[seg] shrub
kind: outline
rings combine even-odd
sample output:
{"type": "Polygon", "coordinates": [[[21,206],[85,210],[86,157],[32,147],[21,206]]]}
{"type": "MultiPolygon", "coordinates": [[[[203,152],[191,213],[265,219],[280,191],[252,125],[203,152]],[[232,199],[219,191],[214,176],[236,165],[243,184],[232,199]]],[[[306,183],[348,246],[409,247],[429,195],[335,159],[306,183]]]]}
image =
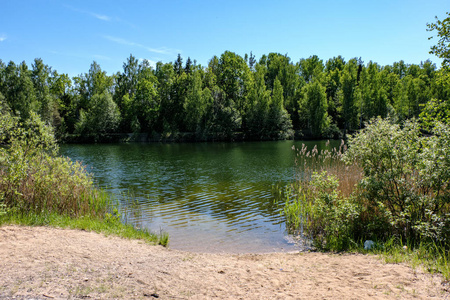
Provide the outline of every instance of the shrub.
{"type": "Polygon", "coordinates": [[[6,208],[15,210],[21,213],[58,213],[72,216],[91,215],[103,215],[107,208],[107,198],[94,188],[92,179],[81,164],[56,155],[58,148],[51,130],[35,113],[31,112],[30,117],[22,124],[9,111],[5,104],[0,103],[0,109],[2,113],[0,119],[0,175],[0,208],[6,208]]]}
{"type": "Polygon", "coordinates": [[[417,120],[406,121],[402,126],[393,123],[388,119],[377,118],[367,123],[365,128],[348,139],[348,151],[339,150],[318,154],[317,150],[308,151],[303,147],[297,159],[301,174],[287,192],[284,213],[289,229],[312,239],[316,247],[324,249],[343,250],[362,240],[371,239],[382,242],[394,238],[413,245],[428,242],[449,248],[450,228],[450,127],[441,123],[436,123],[432,136],[422,136],[417,120]],[[343,168],[343,161],[348,165],[343,168]]]}
{"type": "Polygon", "coordinates": [[[390,235],[395,235],[414,243],[425,237],[432,238],[436,241],[448,243],[448,219],[450,195],[449,185],[450,175],[450,143],[449,136],[450,130],[448,126],[440,124],[435,127],[432,137],[421,136],[419,124],[414,120],[406,121],[402,127],[397,124],[392,124],[389,119],[378,118],[369,122],[366,127],[357,134],[349,139],[349,148],[343,157],[346,162],[350,164],[357,161],[363,169],[364,177],[360,184],[359,197],[366,202],[372,214],[367,223],[372,223],[376,217],[379,224],[390,235]]]}

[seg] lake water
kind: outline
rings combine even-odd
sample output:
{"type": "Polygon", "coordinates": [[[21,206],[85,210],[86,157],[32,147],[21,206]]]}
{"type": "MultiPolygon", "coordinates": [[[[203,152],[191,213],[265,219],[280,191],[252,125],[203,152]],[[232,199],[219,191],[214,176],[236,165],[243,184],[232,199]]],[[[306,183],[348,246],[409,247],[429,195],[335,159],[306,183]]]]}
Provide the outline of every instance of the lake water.
{"type": "Polygon", "coordinates": [[[301,148],[302,142],[312,149],[317,143],[320,149],[325,147],[325,142],[275,141],[270,142],[216,143],[198,143],[166,144],[161,143],[139,144],[117,144],[65,145],[61,146],[61,154],[83,162],[93,174],[98,185],[116,195],[120,201],[121,209],[126,221],[140,228],[146,228],[158,233],[162,231],[169,233],[169,248],[200,252],[254,253],[296,251],[299,247],[286,232],[279,206],[274,204],[273,190],[275,185],[282,186],[292,182],[295,170],[293,146],[301,148]],[[123,197],[123,193],[132,195],[134,200],[130,204],[129,197],[123,197]]]}

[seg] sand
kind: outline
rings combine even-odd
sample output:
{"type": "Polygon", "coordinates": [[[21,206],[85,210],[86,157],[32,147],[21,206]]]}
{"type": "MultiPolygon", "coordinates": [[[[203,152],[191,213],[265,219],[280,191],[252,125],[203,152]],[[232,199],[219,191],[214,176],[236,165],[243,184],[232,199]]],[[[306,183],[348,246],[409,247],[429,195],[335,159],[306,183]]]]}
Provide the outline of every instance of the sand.
{"type": "Polygon", "coordinates": [[[307,253],[237,254],[205,254],[184,252],[146,244],[140,241],[123,239],[85,231],[38,227],[0,226],[0,299],[191,299],[403,299],[450,299],[448,285],[443,283],[441,276],[424,273],[420,268],[413,269],[405,264],[386,264],[379,258],[373,255],[307,253]]]}

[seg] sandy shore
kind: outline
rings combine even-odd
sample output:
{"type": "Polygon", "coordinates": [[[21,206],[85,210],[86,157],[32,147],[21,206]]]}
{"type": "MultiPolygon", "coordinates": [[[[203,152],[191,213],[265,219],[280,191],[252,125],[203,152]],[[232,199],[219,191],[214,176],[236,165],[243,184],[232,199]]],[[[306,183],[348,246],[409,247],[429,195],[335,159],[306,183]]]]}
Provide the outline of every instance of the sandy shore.
{"type": "Polygon", "coordinates": [[[403,264],[385,264],[375,256],[346,254],[342,255],[314,253],[283,254],[279,253],[258,255],[206,254],[191,253],[167,249],[159,246],[151,246],[138,241],[105,236],[90,232],[39,227],[0,226],[0,299],[65,299],[69,298],[110,299],[292,299],[450,299],[448,286],[441,284],[442,277],[425,273],[418,269],[414,270],[403,264]]]}

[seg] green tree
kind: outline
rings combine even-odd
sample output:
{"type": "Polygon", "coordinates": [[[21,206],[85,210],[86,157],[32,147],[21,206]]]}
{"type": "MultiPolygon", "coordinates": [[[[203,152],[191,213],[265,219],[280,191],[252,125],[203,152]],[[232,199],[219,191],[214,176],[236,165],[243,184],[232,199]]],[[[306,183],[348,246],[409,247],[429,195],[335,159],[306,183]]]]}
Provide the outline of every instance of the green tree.
{"type": "Polygon", "coordinates": [[[3,91],[1,91],[8,105],[16,115],[21,117],[22,121],[27,119],[32,111],[37,113],[39,109],[39,105],[36,98],[30,71],[25,62],[23,62],[17,66],[11,60],[4,70],[4,78],[3,91]]]}
{"type": "Polygon", "coordinates": [[[296,94],[302,87],[303,83],[298,75],[299,69],[298,64],[293,64],[289,57],[286,55],[282,55],[278,53],[269,53],[269,55],[261,59],[266,69],[266,76],[265,74],[266,85],[269,90],[273,90],[275,79],[279,80],[283,89],[284,106],[289,114],[294,119],[293,122],[297,125],[298,123],[297,111],[298,109],[298,102],[296,98],[296,94]]]}
{"type": "Polygon", "coordinates": [[[75,125],[75,132],[79,134],[86,134],[94,136],[96,138],[108,133],[114,132],[120,123],[120,113],[116,104],[109,93],[106,91],[100,94],[96,94],[91,98],[90,107],[88,110],[80,110],[80,117],[78,121],[75,125]]]}
{"type": "Polygon", "coordinates": [[[405,76],[406,76],[407,71],[408,67],[403,60],[398,61],[400,62],[394,62],[392,70],[394,74],[395,73],[401,79],[405,76]]]}
{"type": "Polygon", "coordinates": [[[230,139],[234,133],[241,127],[242,123],[241,115],[234,106],[234,103],[227,100],[226,95],[218,86],[213,86],[210,91],[207,87],[204,91],[205,102],[208,103],[204,121],[205,125],[205,134],[214,136],[212,138],[226,139],[230,139]]]}
{"type": "Polygon", "coordinates": [[[42,59],[35,59],[32,65],[31,78],[33,83],[35,95],[39,106],[38,111],[39,115],[43,121],[56,127],[60,125],[61,119],[59,112],[59,104],[54,96],[51,92],[50,88],[51,80],[51,68],[43,63],[42,59]]]}
{"type": "Polygon", "coordinates": [[[59,127],[56,121],[54,121],[55,129],[55,134],[62,136],[68,133],[74,133],[74,126],[77,120],[77,99],[76,95],[72,91],[72,82],[67,74],[60,74],[59,75],[57,71],[53,71],[50,80],[50,91],[53,96],[58,107],[58,113],[60,118],[60,122],[59,127]]]}
{"type": "Polygon", "coordinates": [[[115,77],[115,89],[113,97],[119,108],[122,113],[122,121],[120,127],[122,131],[126,132],[130,131],[134,112],[129,111],[131,110],[130,102],[133,98],[136,92],[138,82],[139,74],[143,68],[145,69],[147,65],[145,61],[140,65],[138,59],[131,54],[130,53],[130,57],[128,57],[126,62],[123,63],[123,69],[122,73],[117,73],[115,77]]]}
{"type": "Polygon", "coordinates": [[[341,87],[340,77],[342,72],[345,65],[345,62],[342,56],[337,56],[339,57],[334,57],[328,60],[325,65],[324,81],[324,85],[326,88],[327,99],[328,109],[328,114],[332,120],[337,124],[340,120],[340,116],[338,115],[340,103],[339,95],[339,91],[341,87]]]}
{"type": "Polygon", "coordinates": [[[185,65],[184,72],[188,74],[190,74],[190,71],[191,73],[193,66],[192,61],[189,56],[188,58],[185,65]]]}
{"type": "Polygon", "coordinates": [[[292,123],[290,117],[288,113],[284,107],[284,103],[283,88],[280,81],[276,78],[274,82],[274,86],[272,96],[272,100],[270,103],[268,119],[271,137],[280,138],[287,138],[292,136],[292,123]]]}
{"type": "Polygon", "coordinates": [[[450,125],[450,102],[446,101],[438,100],[433,98],[424,105],[422,110],[420,114],[420,119],[422,123],[423,128],[430,131],[435,127],[438,122],[441,122],[447,125],[450,125]]]}
{"type": "Polygon", "coordinates": [[[83,74],[78,77],[75,77],[76,87],[80,95],[83,99],[83,101],[89,102],[90,98],[96,94],[100,94],[106,92],[112,92],[113,82],[113,78],[108,76],[105,71],[103,71],[98,63],[94,61],[91,65],[88,73],[83,74]]]}
{"type": "Polygon", "coordinates": [[[187,77],[189,77],[185,100],[183,105],[186,125],[188,131],[193,132],[198,132],[202,130],[201,125],[201,121],[203,118],[207,108],[207,100],[203,94],[202,86],[201,71],[199,70],[193,70],[193,72],[187,77]]]}
{"type": "Polygon", "coordinates": [[[132,130],[135,132],[139,131],[144,132],[150,132],[156,128],[156,123],[159,115],[160,107],[160,101],[158,94],[157,86],[158,82],[156,77],[153,73],[151,68],[146,68],[141,70],[137,84],[136,91],[131,101],[131,107],[130,111],[133,115],[129,117],[130,119],[134,117],[132,125],[132,130]]]}
{"type": "Polygon", "coordinates": [[[424,237],[431,238],[435,241],[448,243],[449,233],[449,222],[448,215],[450,211],[449,201],[450,163],[450,127],[440,124],[435,128],[433,137],[425,137],[421,135],[419,124],[415,121],[407,121],[401,126],[393,123],[388,119],[377,118],[370,121],[366,127],[349,140],[349,149],[344,155],[344,159],[349,163],[358,162],[363,171],[364,177],[360,184],[360,190],[362,198],[368,203],[367,207],[370,211],[367,222],[371,224],[372,234],[381,238],[386,239],[395,235],[402,237],[403,241],[418,242],[424,237]]]}
{"type": "Polygon", "coordinates": [[[308,83],[303,89],[304,96],[303,96],[305,108],[306,108],[308,121],[308,127],[313,137],[317,138],[321,137],[321,136],[328,127],[330,122],[329,121],[327,110],[327,102],[325,89],[318,80],[314,80],[308,83]]]}
{"type": "MultiPolygon", "coordinates": [[[[431,32],[436,31],[438,40],[437,44],[431,47],[430,54],[434,54],[439,58],[443,59],[442,66],[445,67],[450,67],[450,13],[446,12],[447,17],[440,21],[436,15],[436,23],[427,23],[427,31],[431,32]]],[[[435,37],[431,37],[428,39],[432,39],[435,37]]]]}
{"type": "Polygon", "coordinates": [[[183,64],[183,63],[180,53],[179,55],[178,53],[177,58],[174,63],[174,71],[178,77],[179,76],[183,73],[184,73],[183,64]]]}
{"type": "Polygon", "coordinates": [[[314,79],[315,78],[321,80],[323,73],[324,68],[323,61],[319,59],[319,57],[315,55],[313,55],[306,59],[301,59],[299,63],[299,71],[305,82],[308,83],[314,79]]]}
{"type": "Polygon", "coordinates": [[[260,139],[264,139],[269,129],[268,126],[268,121],[269,107],[271,104],[271,98],[270,91],[266,89],[265,79],[265,75],[266,71],[265,67],[257,63],[255,67],[255,71],[253,74],[254,79],[253,82],[253,86],[250,91],[248,99],[249,99],[249,110],[246,121],[248,133],[252,138],[260,139]]]}
{"type": "Polygon", "coordinates": [[[367,68],[363,71],[361,81],[361,99],[360,110],[361,116],[359,117],[363,120],[368,120],[372,118],[377,116],[386,117],[388,110],[388,103],[387,96],[382,84],[381,77],[380,68],[377,64],[370,61],[367,68]]]}
{"type": "Polygon", "coordinates": [[[240,115],[239,119],[245,114],[246,110],[247,96],[248,96],[250,79],[250,70],[243,58],[235,53],[226,50],[220,57],[217,68],[217,84],[221,90],[225,93],[225,98],[226,102],[224,106],[235,107],[240,115]]]}
{"type": "Polygon", "coordinates": [[[357,104],[358,94],[357,71],[358,67],[356,59],[351,59],[345,66],[342,72],[340,79],[341,89],[339,94],[340,100],[340,111],[344,124],[344,135],[349,130],[356,129],[357,125],[357,104]]]}
{"type": "Polygon", "coordinates": [[[183,110],[183,98],[180,97],[181,91],[174,86],[177,85],[179,86],[180,82],[175,75],[172,64],[164,64],[161,62],[157,62],[156,67],[155,74],[158,80],[158,92],[160,105],[160,112],[158,122],[158,127],[157,131],[162,132],[176,132],[180,130],[178,126],[183,110]],[[176,91],[179,95],[173,95],[176,91]]]}

